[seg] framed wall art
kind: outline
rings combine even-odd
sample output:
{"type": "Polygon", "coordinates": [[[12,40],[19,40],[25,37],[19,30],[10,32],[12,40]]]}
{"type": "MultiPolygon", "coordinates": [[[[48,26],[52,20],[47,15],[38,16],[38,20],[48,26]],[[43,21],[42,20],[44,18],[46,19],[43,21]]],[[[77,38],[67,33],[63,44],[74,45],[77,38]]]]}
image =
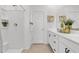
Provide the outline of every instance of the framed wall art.
{"type": "Polygon", "coordinates": [[[49,16],[47,17],[48,19],[47,18],[48,22],[53,22],[54,20],[54,16],[49,16]]]}

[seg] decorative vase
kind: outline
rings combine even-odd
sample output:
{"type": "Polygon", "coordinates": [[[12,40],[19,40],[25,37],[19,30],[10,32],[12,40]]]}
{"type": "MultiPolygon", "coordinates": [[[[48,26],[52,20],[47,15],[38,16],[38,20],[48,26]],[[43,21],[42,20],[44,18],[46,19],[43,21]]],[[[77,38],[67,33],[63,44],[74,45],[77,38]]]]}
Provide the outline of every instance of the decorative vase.
{"type": "Polygon", "coordinates": [[[70,25],[65,25],[64,33],[70,33],[70,25]]]}

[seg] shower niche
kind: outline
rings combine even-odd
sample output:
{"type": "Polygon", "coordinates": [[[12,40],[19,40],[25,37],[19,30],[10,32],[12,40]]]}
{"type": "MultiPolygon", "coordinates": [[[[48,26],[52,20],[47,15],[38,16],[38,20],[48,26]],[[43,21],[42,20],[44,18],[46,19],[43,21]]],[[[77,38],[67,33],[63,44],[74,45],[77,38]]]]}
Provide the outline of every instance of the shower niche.
{"type": "Polygon", "coordinates": [[[1,19],[0,22],[0,28],[8,28],[8,20],[6,19],[1,19]]]}

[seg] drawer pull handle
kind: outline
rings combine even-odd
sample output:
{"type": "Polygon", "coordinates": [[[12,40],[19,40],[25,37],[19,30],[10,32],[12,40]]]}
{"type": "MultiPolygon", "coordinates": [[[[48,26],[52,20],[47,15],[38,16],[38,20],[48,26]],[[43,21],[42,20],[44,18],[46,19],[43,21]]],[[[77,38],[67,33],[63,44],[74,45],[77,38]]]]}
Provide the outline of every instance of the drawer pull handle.
{"type": "Polygon", "coordinates": [[[65,48],[65,53],[69,53],[71,51],[67,48],[65,48]]]}

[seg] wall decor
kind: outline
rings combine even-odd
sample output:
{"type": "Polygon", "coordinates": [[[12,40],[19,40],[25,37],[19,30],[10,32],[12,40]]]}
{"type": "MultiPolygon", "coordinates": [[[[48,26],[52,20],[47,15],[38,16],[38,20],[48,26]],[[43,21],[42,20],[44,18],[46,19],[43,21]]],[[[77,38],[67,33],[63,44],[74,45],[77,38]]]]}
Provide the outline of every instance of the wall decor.
{"type": "Polygon", "coordinates": [[[59,16],[59,19],[62,23],[62,21],[66,20],[66,16],[59,16]]]}
{"type": "Polygon", "coordinates": [[[47,18],[48,22],[53,22],[54,20],[54,16],[49,16],[47,17],[48,19],[47,18]]]}
{"type": "Polygon", "coordinates": [[[7,28],[8,26],[8,20],[4,19],[1,19],[0,22],[0,28],[7,28]]]}

